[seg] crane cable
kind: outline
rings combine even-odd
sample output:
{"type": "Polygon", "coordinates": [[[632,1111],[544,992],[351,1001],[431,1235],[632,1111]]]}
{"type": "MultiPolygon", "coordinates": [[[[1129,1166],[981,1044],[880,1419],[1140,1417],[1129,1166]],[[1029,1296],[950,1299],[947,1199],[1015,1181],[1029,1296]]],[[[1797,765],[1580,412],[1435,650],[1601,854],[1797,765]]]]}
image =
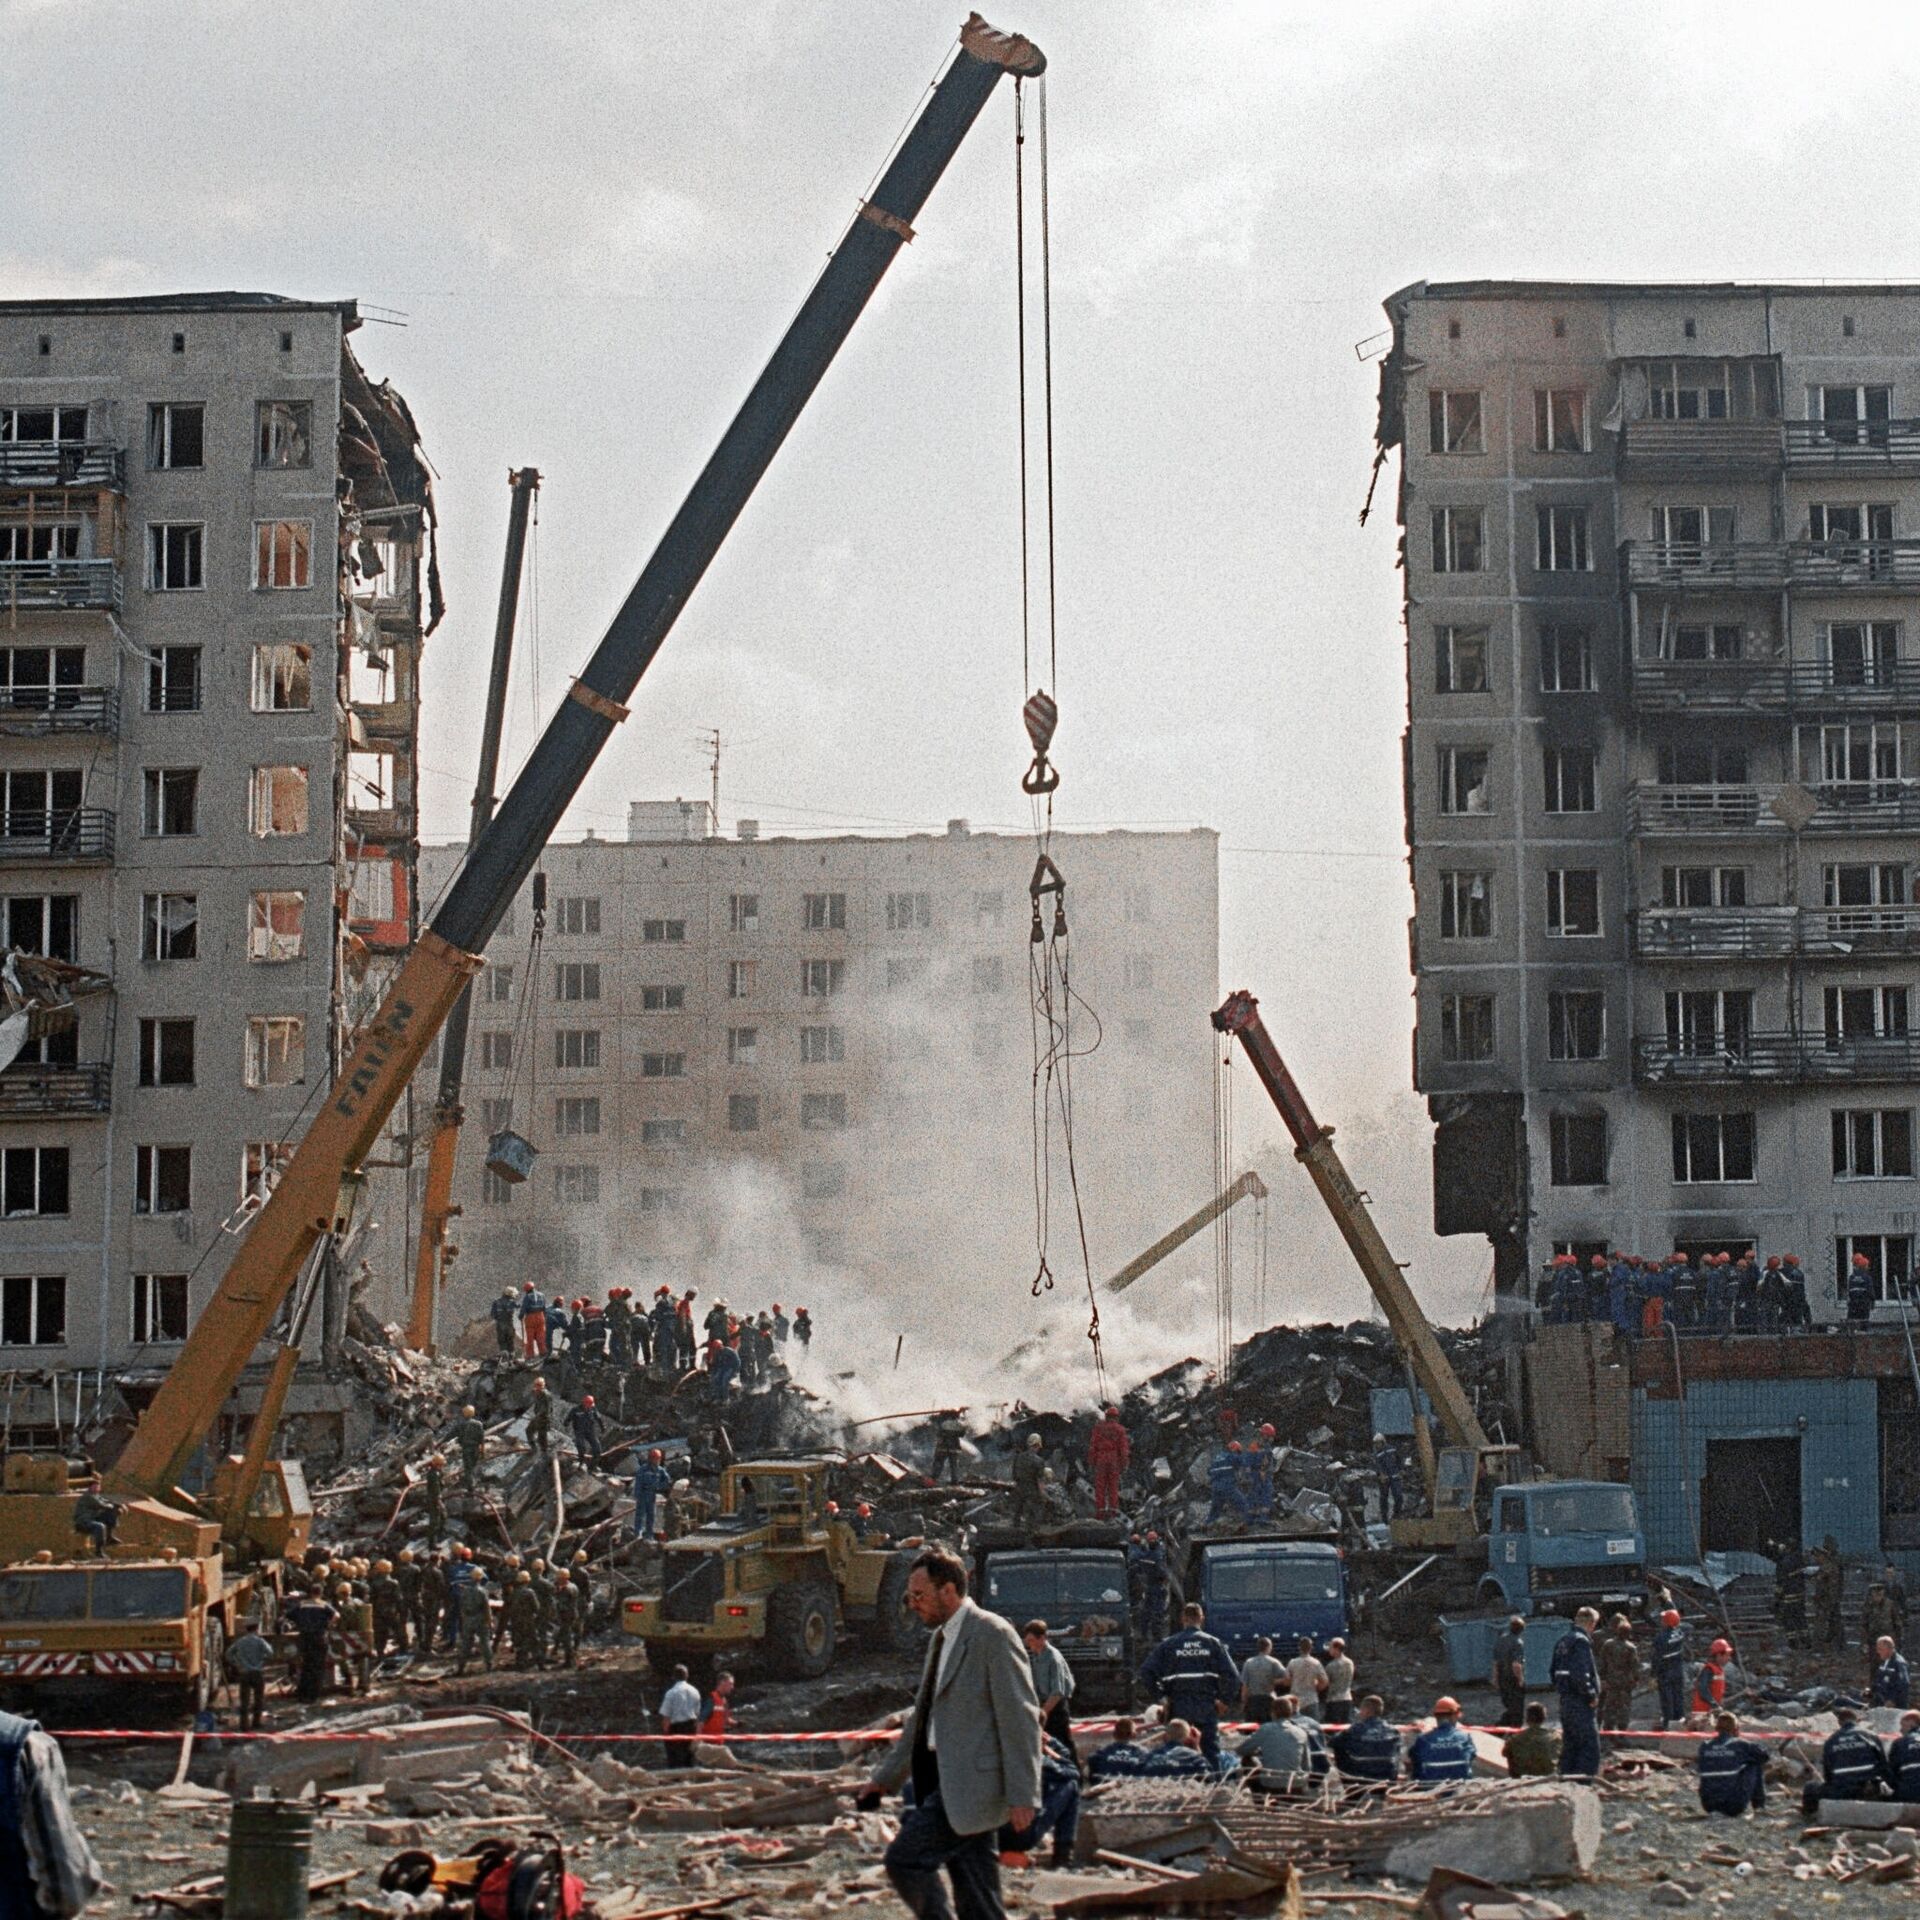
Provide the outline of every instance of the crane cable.
{"type": "Polygon", "coordinates": [[[1037,686],[1034,671],[1034,566],[1029,412],[1025,147],[1026,102],[1024,81],[1016,77],[1014,136],[1017,371],[1023,720],[1034,755],[1021,785],[1030,802],[1036,859],[1030,884],[1029,982],[1032,1071],[1030,1102],[1036,1267],[1030,1290],[1035,1299],[1055,1285],[1049,1255],[1055,1174],[1053,1135],[1057,1125],[1089,1308],[1087,1337],[1092,1349],[1098,1394],[1104,1402],[1108,1391],[1099,1312],[1077,1169],[1072,1062],[1100,1044],[1099,1018],[1074,988],[1066,904],[1067,882],[1052,856],[1053,800],[1060,776],[1047,759],[1057,721],[1058,622],[1051,328],[1050,203],[1045,78],[1037,81],[1042,477],[1044,481],[1046,676],[1037,686]],[[1095,1024],[1093,1044],[1076,1046],[1073,1028],[1075,1002],[1095,1024]]]}

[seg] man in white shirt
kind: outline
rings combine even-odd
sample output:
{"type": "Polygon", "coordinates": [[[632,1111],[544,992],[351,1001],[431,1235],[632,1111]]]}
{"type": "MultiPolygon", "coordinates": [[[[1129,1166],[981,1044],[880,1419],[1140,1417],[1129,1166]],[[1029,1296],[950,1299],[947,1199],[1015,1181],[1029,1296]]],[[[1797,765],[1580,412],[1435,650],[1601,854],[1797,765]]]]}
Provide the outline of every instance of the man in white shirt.
{"type": "Polygon", "coordinates": [[[701,1713],[701,1694],[691,1683],[688,1668],[678,1664],[672,1671],[672,1682],[662,1697],[659,1713],[664,1733],[671,1736],[667,1742],[668,1765],[673,1767],[688,1768],[694,1765],[694,1740],[701,1713]]]}
{"type": "Polygon", "coordinates": [[[1296,1655],[1288,1664],[1288,1690],[1298,1702],[1300,1712],[1318,1717],[1321,1704],[1327,1696],[1329,1681],[1326,1669],[1314,1654],[1312,1638],[1299,1636],[1296,1655]]]}

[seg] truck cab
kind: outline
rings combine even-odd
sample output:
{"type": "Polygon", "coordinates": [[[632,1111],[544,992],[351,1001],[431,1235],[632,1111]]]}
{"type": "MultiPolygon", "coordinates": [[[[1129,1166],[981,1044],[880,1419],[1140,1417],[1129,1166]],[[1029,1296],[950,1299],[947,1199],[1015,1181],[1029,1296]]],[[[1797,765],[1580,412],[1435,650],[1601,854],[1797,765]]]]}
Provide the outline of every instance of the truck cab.
{"type": "Polygon", "coordinates": [[[1338,1545],[1327,1539],[1293,1537],[1196,1540],[1191,1546],[1185,1592],[1205,1608],[1207,1630],[1223,1641],[1237,1662],[1253,1654],[1258,1637],[1268,1637],[1280,1657],[1290,1657],[1299,1637],[1310,1637],[1321,1652],[1332,1637],[1345,1637],[1349,1631],[1346,1565],[1338,1545]]]}
{"type": "Polygon", "coordinates": [[[1480,1590],[1481,1600],[1523,1615],[1570,1615],[1583,1605],[1620,1607],[1637,1603],[1645,1595],[1646,1545],[1632,1489],[1614,1482],[1544,1481],[1504,1486],[1493,1492],[1487,1575],[1480,1590]]]}
{"type": "Polygon", "coordinates": [[[1065,1656],[1074,1675],[1076,1706],[1129,1707],[1137,1664],[1124,1549],[1118,1545],[1031,1545],[983,1546],[976,1557],[976,1598],[980,1606],[1009,1620],[1018,1630],[1035,1617],[1047,1621],[1052,1644],[1065,1656]]]}

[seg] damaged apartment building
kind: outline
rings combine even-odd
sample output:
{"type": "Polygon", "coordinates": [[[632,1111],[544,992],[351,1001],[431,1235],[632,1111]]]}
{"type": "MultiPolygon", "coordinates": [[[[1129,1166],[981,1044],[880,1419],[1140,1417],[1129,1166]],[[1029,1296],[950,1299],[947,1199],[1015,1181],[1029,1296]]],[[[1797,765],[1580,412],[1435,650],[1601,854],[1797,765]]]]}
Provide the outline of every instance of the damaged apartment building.
{"type": "MultiPolygon", "coordinates": [[[[134,1409],[183,1338],[345,1048],[355,1014],[409,945],[416,918],[418,661],[439,610],[429,475],[406,404],[390,386],[371,382],[350,348],[356,305],[228,294],[0,303],[0,948],[79,966],[72,1015],[49,1022],[0,1071],[0,1170],[6,1218],[0,1264],[0,1357],[9,1439],[48,1439],[122,1401],[134,1409]]],[[[345,1401],[318,1379],[295,1389],[321,1452],[345,1401]]],[[[345,1320],[343,1288],[328,1299],[329,1332],[345,1320]]]]}

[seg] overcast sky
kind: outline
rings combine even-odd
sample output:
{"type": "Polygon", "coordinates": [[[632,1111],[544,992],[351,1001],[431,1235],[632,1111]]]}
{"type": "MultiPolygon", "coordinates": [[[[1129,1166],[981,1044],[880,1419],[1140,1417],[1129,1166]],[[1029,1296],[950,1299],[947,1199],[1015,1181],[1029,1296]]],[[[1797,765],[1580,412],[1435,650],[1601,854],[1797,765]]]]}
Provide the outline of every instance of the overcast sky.
{"type": "MultiPolygon", "coordinates": [[[[1222,833],[1223,986],[1251,985],[1322,1116],[1339,1120],[1398,1250],[1444,1312],[1470,1311],[1488,1264],[1480,1243],[1431,1239],[1424,1111],[1407,1087],[1411,1017],[1398,763],[1405,686],[1390,472],[1363,531],[1376,370],[1354,348],[1382,328],[1381,298],[1416,278],[1916,278],[1916,196],[1893,189],[1914,149],[1915,32],[1910,8],[1511,4],[1280,6],[1209,0],[1010,0],[994,23],[1030,33],[1049,53],[1060,577],[1061,826],[1211,824],[1222,833]]],[[[245,288],[359,300],[406,323],[363,328],[355,350],[409,397],[438,474],[450,616],[426,656],[425,831],[463,834],[511,464],[543,470],[538,653],[544,706],[583,661],[951,44],[961,0],[354,5],[345,0],[0,0],[0,292],[17,297],[245,288]]],[[[1022,822],[1013,298],[1012,91],[1001,89],[934,195],[905,251],[685,615],[568,823],[617,834],[628,797],[705,793],[699,728],[723,730],[722,811],[790,829],[1022,822]]],[[[1308,1203],[1275,1258],[1307,1307],[1357,1314],[1365,1297],[1308,1203]]],[[[526,675],[508,751],[533,738],[526,675]]]]}

